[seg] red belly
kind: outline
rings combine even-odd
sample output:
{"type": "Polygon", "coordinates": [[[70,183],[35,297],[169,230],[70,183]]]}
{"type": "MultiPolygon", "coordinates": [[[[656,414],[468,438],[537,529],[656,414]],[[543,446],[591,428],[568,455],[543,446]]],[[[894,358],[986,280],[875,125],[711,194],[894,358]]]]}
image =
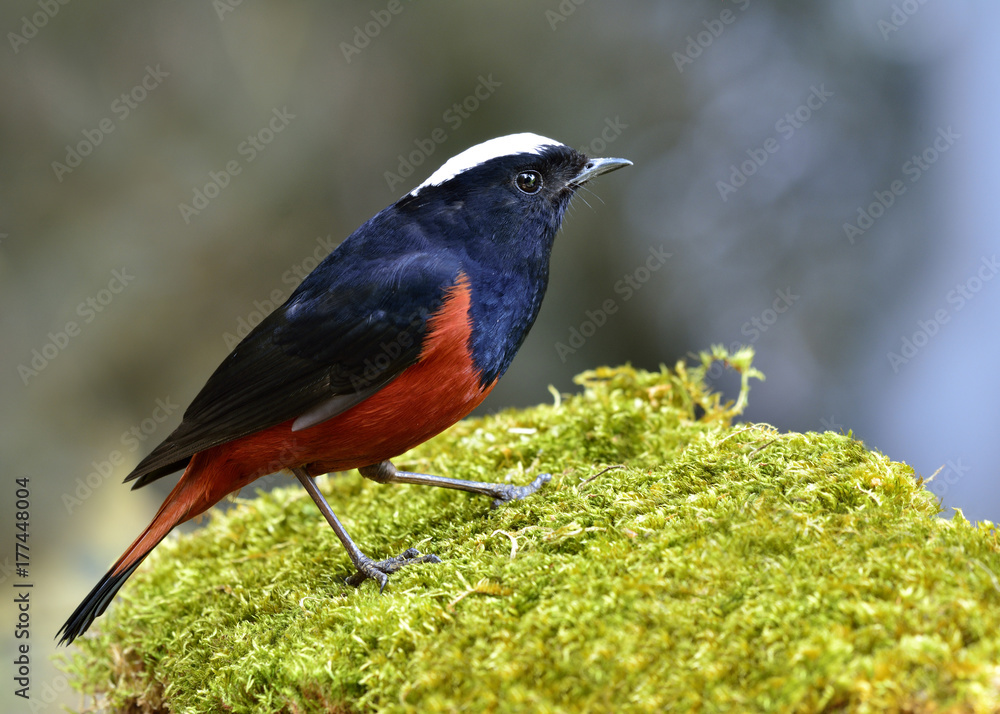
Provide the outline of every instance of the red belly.
{"type": "Polygon", "coordinates": [[[196,454],[189,466],[188,472],[206,471],[211,474],[208,498],[221,497],[250,483],[261,476],[290,467],[303,466],[312,475],[361,467],[392,458],[425,441],[466,416],[488,395],[495,383],[482,388],[470,351],[471,324],[469,314],[470,297],[468,279],[463,275],[449,292],[440,310],[428,318],[428,329],[419,361],[371,397],[343,413],[317,425],[298,431],[292,431],[293,420],[196,454]]]}

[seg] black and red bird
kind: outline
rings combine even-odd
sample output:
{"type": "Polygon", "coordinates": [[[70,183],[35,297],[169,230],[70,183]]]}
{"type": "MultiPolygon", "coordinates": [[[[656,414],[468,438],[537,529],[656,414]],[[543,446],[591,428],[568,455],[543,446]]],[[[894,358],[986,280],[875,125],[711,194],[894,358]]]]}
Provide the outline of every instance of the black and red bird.
{"type": "Polygon", "coordinates": [[[319,474],[356,469],[374,481],[442,486],[491,496],[496,504],[530,495],[550,478],[543,474],[528,486],[482,483],[399,471],[388,461],[465,417],[486,397],[509,366],[536,317],[547,285],[552,243],[574,192],[589,179],[632,163],[623,159],[591,158],[559,142],[525,133],[497,138],[472,147],[448,160],[422,184],[366,222],[320,263],[282,304],[243,339],[220,365],[185,412],[181,424],[126,477],[137,488],[183,468],[183,474],[150,523],[76,609],[58,633],[62,643],[72,642],[100,615],[145,557],[172,529],[264,475],[288,469],[300,480],[340,538],[358,572],[348,580],[356,585],[371,577],[384,588],[389,574],[408,563],[438,560],[413,549],[382,561],[373,561],[353,543],[311,478],[319,474]]]}

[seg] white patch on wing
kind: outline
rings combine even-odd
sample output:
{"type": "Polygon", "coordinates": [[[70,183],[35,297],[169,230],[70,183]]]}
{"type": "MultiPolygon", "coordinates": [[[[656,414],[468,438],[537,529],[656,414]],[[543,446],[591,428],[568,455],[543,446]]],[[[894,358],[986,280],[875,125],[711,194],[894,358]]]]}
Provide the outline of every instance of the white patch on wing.
{"type": "Polygon", "coordinates": [[[449,159],[426,180],[409,193],[415,196],[422,188],[441,184],[462,172],[495,158],[521,153],[529,153],[540,154],[542,149],[547,146],[561,146],[560,142],[532,133],[519,133],[495,138],[471,147],[449,159]]]}

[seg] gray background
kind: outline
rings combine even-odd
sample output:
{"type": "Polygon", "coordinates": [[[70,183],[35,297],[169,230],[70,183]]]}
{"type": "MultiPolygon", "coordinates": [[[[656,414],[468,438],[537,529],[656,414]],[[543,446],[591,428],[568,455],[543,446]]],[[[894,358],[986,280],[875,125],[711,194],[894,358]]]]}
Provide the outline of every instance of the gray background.
{"type": "MultiPolygon", "coordinates": [[[[65,681],[45,663],[54,633],[72,608],[151,517],[170,482],[131,494],[119,481],[178,421],[182,410],[228,351],[226,338],[272,298],[283,299],[313,260],[464,147],[495,136],[529,130],[602,155],[629,157],[636,166],[598,180],[574,203],[554,252],[551,285],[540,318],[508,374],[481,410],[549,401],[547,384],[572,392],[572,375],[597,365],[627,362],[652,369],[715,343],[753,343],[768,381],[754,386],[746,418],[796,430],[844,430],[927,476],[940,469],[932,490],[972,519],[997,519],[997,323],[1000,283],[996,278],[998,127],[996,5],[982,0],[810,3],[751,0],[739,2],[325,3],[122,2],[53,4],[17,1],[0,8],[0,298],[3,333],[0,372],[5,514],[0,573],[7,663],[13,628],[13,478],[31,479],[32,692],[65,691],[65,681]],[[180,212],[231,160],[239,170],[196,216],[180,212]],[[267,127],[277,110],[286,123],[252,159],[240,144],[267,127]],[[874,201],[877,217],[862,235],[844,233],[874,201]],[[386,179],[415,150],[418,167],[400,184],[386,179]],[[641,271],[653,248],[671,255],[648,274],[641,271]],[[646,280],[630,294],[615,285],[629,275],[646,280]],[[745,178],[733,192],[719,190],[736,170],[745,178]],[[616,310],[604,318],[587,316],[610,299],[616,310]],[[569,353],[573,328],[591,334],[569,353]],[[422,151],[432,133],[444,142],[422,151]],[[68,151],[83,144],[77,167],[68,151]]],[[[5,665],[5,711],[18,711],[5,665]]]]}

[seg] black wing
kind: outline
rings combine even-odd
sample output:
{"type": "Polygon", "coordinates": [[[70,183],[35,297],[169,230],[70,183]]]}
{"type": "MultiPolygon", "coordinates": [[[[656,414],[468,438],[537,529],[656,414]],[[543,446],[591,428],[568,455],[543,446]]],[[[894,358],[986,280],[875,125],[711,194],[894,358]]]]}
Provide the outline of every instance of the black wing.
{"type": "Polygon", "coordinates": [[[423,253],[389,257],[363,257],[354,252],[348,260],[337,260],[336,252],[310,274],[288,300],[260,323],[219,366],[186,411],[180,425],[135,468],[125,481],[136,480],[133,490],[183,467],[195,453],[296,418],[295,429],[305,428],[339,414],[382,388],[419,358],[428,316],[441,305],[446,289],[456,282],[460,266],[449,256],[423,253]]]}

